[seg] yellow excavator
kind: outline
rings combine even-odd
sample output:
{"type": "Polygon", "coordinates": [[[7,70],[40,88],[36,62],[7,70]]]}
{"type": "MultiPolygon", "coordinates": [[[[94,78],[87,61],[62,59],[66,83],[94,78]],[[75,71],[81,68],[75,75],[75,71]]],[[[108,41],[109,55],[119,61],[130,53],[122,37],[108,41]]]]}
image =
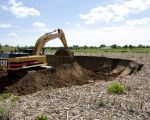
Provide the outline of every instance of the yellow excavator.
{"type": "Polygon", "coordinates": [[[73,57],[73,53],[68,49],[68,47],[65,35],[62,29],[57,29],[59,30],[55,30],[52,32],[47,33],[39,38],[36,42],[36,43],[31,55],[30,55],[26,53],[0,53],[0,77],[5,76],[9,73],[13,73],[18,71],[31,69],[38,68],[49,67],[47,66],[46,55],[42,55],[42,49],[43,47],[47,42],[56,38],[60,38],[61,41],[64,47],[63,49],[60,49],[56,51],[55,55],[64,56],[68,56],[73,57]]]}

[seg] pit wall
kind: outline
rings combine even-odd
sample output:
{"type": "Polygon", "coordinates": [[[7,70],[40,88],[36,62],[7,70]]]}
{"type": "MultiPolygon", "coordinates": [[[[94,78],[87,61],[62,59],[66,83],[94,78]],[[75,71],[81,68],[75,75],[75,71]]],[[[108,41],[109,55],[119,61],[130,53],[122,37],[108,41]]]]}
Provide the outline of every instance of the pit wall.
{"type": "Polygon", "coordinates": [[[88,56],[74,56],[73,58],[69,57],[65,57],[52,55],[48,55],[46,56],[48,64],[49,65],[53,67],[58,67],[63,64],[67,63],[71,63],[76,62],[80,64],[83,67],[89,70],[96,71],[101,71],[112,72],[110,73],[119,75],[118,74],[122,76],[127,75],[134,73],[138,71],[142,68],[143,65],[130,60],[122,59],[110,58],[104,57],[88,56]]]}

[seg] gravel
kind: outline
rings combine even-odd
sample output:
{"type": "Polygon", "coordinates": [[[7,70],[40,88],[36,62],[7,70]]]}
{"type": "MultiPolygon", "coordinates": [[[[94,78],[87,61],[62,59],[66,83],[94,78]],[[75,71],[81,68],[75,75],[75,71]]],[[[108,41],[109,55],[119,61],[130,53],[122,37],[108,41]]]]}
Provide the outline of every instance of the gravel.
{"type": "Polygon", "coordinates": [[[11,108],[10,112],[11,120],[34,120],[39,115],[43,114],[48,116],[49,120],[150,120],[150,57],[150,53],[110,53],[102,54],[104,53],[95,54],[95,55],[122,58],[130,59],[135,60],[144,64],[144,66],[139,73],[133,74],[129,76],[119,77],[111,81],[107,82],[101,81],[103,82],[93,82],[89,84],[77,86],[67,87],[55,89],[50,88],[45,90],[39,91],[33,94],[22,96],[15,106],[11,108]],[[114,94],[107,94],[107,86],[114,82],[118,82],[124,85],[127,89],[125,94],[118,95],[114,94]]]}

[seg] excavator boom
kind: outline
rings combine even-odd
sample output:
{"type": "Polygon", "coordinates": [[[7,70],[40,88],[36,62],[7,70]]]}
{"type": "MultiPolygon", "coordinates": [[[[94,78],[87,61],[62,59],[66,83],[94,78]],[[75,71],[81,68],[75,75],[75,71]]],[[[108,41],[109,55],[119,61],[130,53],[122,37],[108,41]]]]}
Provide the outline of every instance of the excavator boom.
{"type": "Polygon", "coordinates": [[[61,41],[64,47],[64,48],[68,48],[67,41],[66,43],[66,38],[64,33],[63,30],[59,29],[57,30],[56,30],[52,32],[47,33],[39,38],[36,43],[35,46],[34,50],[33,51],[33,55],[40,55],[41,51],[41,50],[43,47],[47,42],[56,38],[60,38],[61,41]]]}

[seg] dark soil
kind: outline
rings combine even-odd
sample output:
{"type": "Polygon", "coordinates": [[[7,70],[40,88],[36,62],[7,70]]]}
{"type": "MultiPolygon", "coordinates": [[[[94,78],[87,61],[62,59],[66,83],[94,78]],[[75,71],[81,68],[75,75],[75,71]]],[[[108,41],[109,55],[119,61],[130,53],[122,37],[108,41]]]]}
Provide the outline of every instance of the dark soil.
{"type": "Polygon", "coordinates": [[[14,76],[9,76],[0,80],[0,88],[1,92],[5,92],[4,91],[13,93],[17,95],[24,95],[33,93],[44,88],[55,88],[68,87],[76,85],[80,85],[87,84],[91,82],[93,82],[97,80],[109,80],[110,78],[110,76],[104,72],[88,70],[82,67],[76,62],[75,62],[71,64],[66,64],[62,65],[59,67],[50,69],[46,69],[35,72],[34,71],[29,73],[22,78],[18,78],[14,76]]]}
{"type": "Polygon", "coordinates": [[[60,49],[58,49],[55,54],[57,56],[68,56],[73,57],[74,53],[70,51],[70,50],[66,48],[67,49],[62,48],[60,49]]]}

